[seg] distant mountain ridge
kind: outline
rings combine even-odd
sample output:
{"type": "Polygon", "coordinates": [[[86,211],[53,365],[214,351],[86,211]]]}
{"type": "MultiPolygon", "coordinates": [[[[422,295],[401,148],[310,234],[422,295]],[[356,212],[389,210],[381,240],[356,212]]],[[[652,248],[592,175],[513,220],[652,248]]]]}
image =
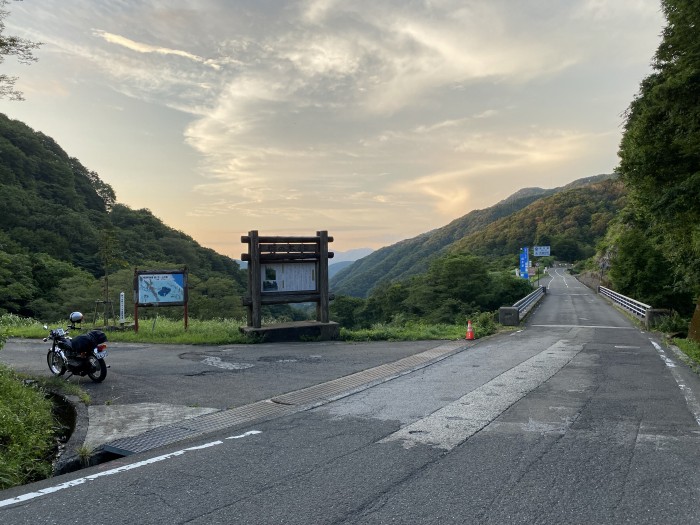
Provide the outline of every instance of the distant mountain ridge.
{"type": "Polygon", "coordinates": [[[447,225],[380,249],[365,257],[339,272],[330,281],[331,290],[336,294],[360,297],[366,297],[373,288],[387,282],[404,279],[426,271],[432,260],[448,251],[449,247],[461,240],[486,228],[495,222],[508,217],[524,209],[539,200],[559,193],[573,190],[617,178],[611,173],[579,179],[561,187],[551,189],[533,188],[524,188],[489,208],[473,211],[451,222],[447,225]]]}

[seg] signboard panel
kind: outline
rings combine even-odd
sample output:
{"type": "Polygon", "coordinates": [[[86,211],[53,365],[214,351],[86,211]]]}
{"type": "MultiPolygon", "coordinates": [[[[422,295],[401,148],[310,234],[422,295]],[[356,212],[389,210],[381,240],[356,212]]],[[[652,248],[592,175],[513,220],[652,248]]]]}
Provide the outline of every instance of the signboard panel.
{"type": "Polygon", "coordinates": [[[525,279],[529,278],[528,270],[529,264],[529,251],[527,247],[523,247],[525,248],[521,248],[520,255],[520,276],[525,279]]]}
{"type": "Polygon", "coordinates": [[[536,257],[541,257],[550,256],[550,246],[534,246],[533,249],[533,255],[536,257]]]}
{"type": "Polygon", "coordinates": [[[318,290],[316,270],[316,262],[289,263],[261,264],[261,293],[297,292],[318,290]]]}
{"type": "Polygon", "coordinates": [[[137,303],[140,305],[165,305],[169,306],[184,305],[186,301],[186,278],[184,272],[160,273],[144,273],[138,272],[136,281],[137,287],[137,303]]]}

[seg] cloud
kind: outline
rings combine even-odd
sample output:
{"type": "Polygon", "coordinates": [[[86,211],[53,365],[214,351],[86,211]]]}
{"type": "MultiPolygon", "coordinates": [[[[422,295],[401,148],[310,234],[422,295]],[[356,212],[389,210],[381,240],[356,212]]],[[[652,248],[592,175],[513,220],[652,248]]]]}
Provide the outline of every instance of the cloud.
{"type": "Polygon", "coordinates": [[[619,115],[629,101],[654,50],[660,15],[656,4],[640,0],[588,0],[576,3],[499,0],[466,3],[462,0],[382,1],[301,0],[279,3],[222,0],[130,2],[94,2],[90,0],[45,1],[46,9],[26,20],[38,24],[34,38],[47,42],[46,50],[74,68],[68,78],[113,90],[135,100],[173,109],[189,116],[179,147],[195,150],[200,160],[197,174],[177,184],[192,191],[190,217],[228,217],[251,227],[264,216],[287,228],[326,221],[340,230],[369,228],[370,223],[408,234],[427,230],[466,212],[485,191],[474,191],[474,180],[485,181],[494,200],[522,187],[520,180],[588,176],[587,166],[614,165],[619,115]]]}
{"type": "Polygon", "coordinates": [[[93,34],[103,39],[107,42],[117,45],[138,53],[154,53],[160,55],[171,55],[181,57],[210,66],[214,69],[218,70],[221,66],[213,60],[208,60],[201,57],[185,51],[156,46],[138,42],[125,37],[100,30],[93,30],[93,34]]]}

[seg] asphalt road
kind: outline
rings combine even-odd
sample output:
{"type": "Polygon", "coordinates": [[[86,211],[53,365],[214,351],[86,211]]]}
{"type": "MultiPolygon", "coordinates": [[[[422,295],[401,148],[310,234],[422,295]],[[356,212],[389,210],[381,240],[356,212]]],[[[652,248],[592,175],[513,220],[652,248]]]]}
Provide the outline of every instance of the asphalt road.
{"type": "MultiPolygon", "coordinates": [[[[250,426],[228,428],[199,438],[16,489],[0,492],[0,520],[3,524],[38,523],[225,523],[346,524],[418,523],[700,523],[700,380],[652,335],[636,328],[627,318],[569,276],[559,271],[549,284],[547,296],[522,329],[480,341],[432,365],[312,409],[302,410],[250,426]]],[[[229,372],[236,379],[258,372],[264,385],[264,365],[229,372]]],[[[120,382],[115,356],[107,381],[120,382]]],[[[179,385],[174,373],[172,382],[182,397],[195,395],[179,385]]],[[[227,407],[228,403],[205,401],[202,406],[227,407]]],[[[305,357],[324,354],[322,343],[305,357]]],[[[271,348],[271,355],[291,355],[271,348]]],[[[366,366],[353,362],[349,369],[366,366]]]]}

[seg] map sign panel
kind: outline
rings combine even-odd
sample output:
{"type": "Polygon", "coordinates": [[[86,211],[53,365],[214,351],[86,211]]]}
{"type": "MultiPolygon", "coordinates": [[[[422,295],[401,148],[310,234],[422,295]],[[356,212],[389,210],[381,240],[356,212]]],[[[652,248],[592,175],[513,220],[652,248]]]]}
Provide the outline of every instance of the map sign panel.
{"type": "Polygon", "coordinates": [[[185,277],[184,273],[148,273],[138,275],[137,279],[138,295],[138,304],[154,304],[173,305],[185,303],[185,277]]]}
{"type": "Polygon", "coordinates": [[[288,292],[313,291],[317,291],[316,270],[316,263],[310,262],[308,263],[291,263],[263,264],[261,267],[261,289],[263,293],[288,292]]]}

